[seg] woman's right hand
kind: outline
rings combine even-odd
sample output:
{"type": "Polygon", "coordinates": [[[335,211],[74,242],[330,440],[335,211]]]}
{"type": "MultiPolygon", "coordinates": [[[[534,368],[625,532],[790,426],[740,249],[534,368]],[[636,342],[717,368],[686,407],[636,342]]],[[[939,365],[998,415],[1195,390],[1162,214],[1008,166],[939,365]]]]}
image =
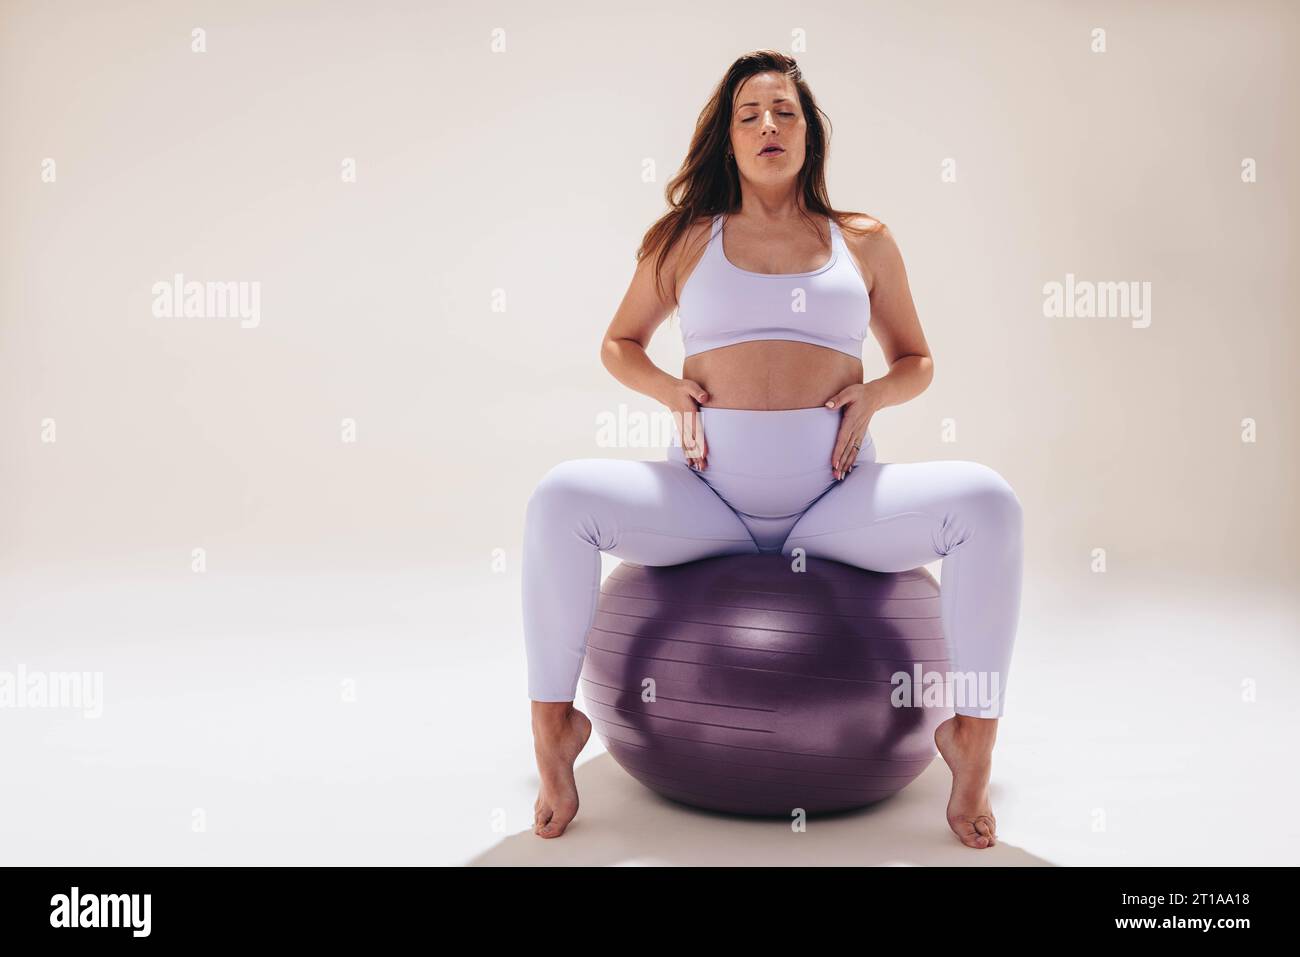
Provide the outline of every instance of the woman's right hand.
{"type": "Polygon", "coordinates": [[[687,379],[679,379],[671,386],[669,394],[662,400],[672,413],[687,463],[698,471],[706,468],[707,446],[698,412],[700,404],[707,403],[709,395],[697,382],[687,379]]]}

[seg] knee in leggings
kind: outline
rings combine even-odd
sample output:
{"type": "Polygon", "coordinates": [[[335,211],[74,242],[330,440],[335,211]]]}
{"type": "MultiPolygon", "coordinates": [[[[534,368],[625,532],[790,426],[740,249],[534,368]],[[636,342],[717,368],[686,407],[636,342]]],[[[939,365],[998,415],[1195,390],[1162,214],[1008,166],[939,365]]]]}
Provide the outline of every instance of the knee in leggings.
{"type": "Polygon", "coordinates": [[[1013,488],[1001,474],[989,466],[971,462],[970,467],[970,476],[965,498],[975,509],[980,516],[1018,533],[1023,520],[1022,506],[1013,488]]]}
{"type": "Polygon", "coordinates": [[[579,532],[585,539],[598,548],[608,547],[609,532],[600,529],[608,523],[599,517],[604,513],[599,507],[599,485],[593,485],[590,463],[608,461],[576,459],[563,461],[552,467],[536,485],[527,502],[525,514],[525,527],[534,526],[542,534],[564,528],[571,528],[579,532]]]}
{"type": "Polygon", "coordinates": [[[984,529],[1003,540],[1020,539],[1022,526],[1022,515],[1020,503],[1009,483],[996,471],[982,464],[969,461],[959,461],[948,476],[954,490],[943,511],[942,524],[935,538],[935,547],[938,554],[946,556],[974,535],[986,539],[978,530],[984,529]]]}
{"type": "Polygon", "coordinates": [[[570,506],[580,503],[590,496],[582,489],[583,460],[566,460],[558,463],[548,470],[534,488],[527,502],[528,514],[542,511],[549,512],[565,509],[570,506]]]}
{"type": "Polygon", "coordinates": [[[552,498],[563,494],[564,490],[572,484],[573,466],[573,460],[559,462],[550,468],[542,477],[535,486],[528,500],[529,506],[539,500],[552,498]]]}

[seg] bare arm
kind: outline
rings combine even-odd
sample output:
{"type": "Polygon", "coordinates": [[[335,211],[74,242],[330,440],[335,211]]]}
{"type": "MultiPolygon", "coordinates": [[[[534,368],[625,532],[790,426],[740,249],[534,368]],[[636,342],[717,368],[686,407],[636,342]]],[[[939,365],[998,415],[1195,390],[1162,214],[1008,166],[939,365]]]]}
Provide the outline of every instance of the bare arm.
{"type": "Polygon", "coordinates": [[[601,342],[600,357],[605,368],[623,384],[662,403],[673,412],[688,462],[699,468],[704,468],[706,452],[703,435],[698,423],[698,403],[708,401],[707,393],[695,382],[674,376],[657,367],[647,355],[646,349],[654,333],[675,308],[674,294],[678,263],[684,249],[696,249],[697,227],[687,233],[665,259],[661,284],[656,284],[654,273],[654,256],[647,256],[639,262],[629,286],[601,342]]]}
{"type": "MultiPolygon", "coordinates": [[[[646,349],[654,333],[676,307],[664,292],[655,288],[653,256],[647,256],[639,262],[628,288],[601,342],[600,353],[602,364],[622,384],[664,403],[677,379],[655,365],[648,357],[646,349]]],[[[665,262],[664,275],[665,285],[671,290],[674,273],[672,255],[665,262]]]]}
{"type": "Polygon", "coordinates": [[[888,227],[882,227],[877,233],[849,240],[850,250],[871,280],[871,319],[869,328],[879,344],[889,368],[883,376],[845,389],[828,403],[831,407],[844,407],[840,431],[832,457],[832,464],[837,478],[843,478],[860,451],[855,447],[867,432],[871,418],[879,409],[904,403],[923,392],[933,380],[933,362],[913,301],[901,253],[888,227]]]}
{"type": "Polygon", "coordinates": [[[871,292],[872,316],[869,328],[879,344],[889,368],[885,375],[867,383],[869,395],[874,393],[874,409],[901,404],[922,393],[931,383],[933,376],[933,361],[913,301],[902,257],[894,238],[886,226],[879,233],[863,238],[866,263],[873,281],[871,292]]]}

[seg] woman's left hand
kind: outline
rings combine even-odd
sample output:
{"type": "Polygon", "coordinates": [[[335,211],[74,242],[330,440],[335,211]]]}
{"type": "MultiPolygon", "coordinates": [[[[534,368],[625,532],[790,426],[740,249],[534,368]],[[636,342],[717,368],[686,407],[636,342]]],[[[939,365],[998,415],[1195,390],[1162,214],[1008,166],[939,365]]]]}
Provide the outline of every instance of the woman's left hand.
{"type": "Polygon", "coordinates": [[[849,474],[860,451],[872,417],[877,409],[876,394],[870,383],[856,383],[843,389],[825,403],[828,408],[842,409],[841,422],[831,458],[832,472],[836,480],[841,480],[849,474]]]}

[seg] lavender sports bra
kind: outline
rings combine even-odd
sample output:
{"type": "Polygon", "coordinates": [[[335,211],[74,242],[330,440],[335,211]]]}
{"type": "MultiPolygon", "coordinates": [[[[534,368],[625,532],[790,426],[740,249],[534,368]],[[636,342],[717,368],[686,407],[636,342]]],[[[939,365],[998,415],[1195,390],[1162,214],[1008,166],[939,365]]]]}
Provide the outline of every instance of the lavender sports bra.
{"type": "Polygon", "coordinates": [[[834,349],[860,359],[870,320],[870,300],[865,281],[844,242],[839,226],[828,217],[832,240],[830,261],[810,272],[775,274],[756,273],[736,267],[723,255],[722,215],[714,217],[709,243],[679,296],[678,311],[686,357],[739,342],[762,340],[785,340],[803,342],[834,349]]]}

